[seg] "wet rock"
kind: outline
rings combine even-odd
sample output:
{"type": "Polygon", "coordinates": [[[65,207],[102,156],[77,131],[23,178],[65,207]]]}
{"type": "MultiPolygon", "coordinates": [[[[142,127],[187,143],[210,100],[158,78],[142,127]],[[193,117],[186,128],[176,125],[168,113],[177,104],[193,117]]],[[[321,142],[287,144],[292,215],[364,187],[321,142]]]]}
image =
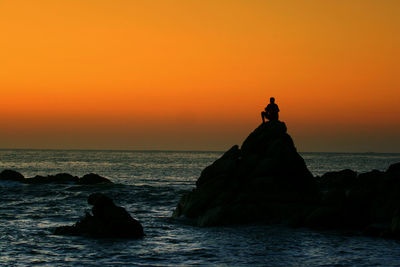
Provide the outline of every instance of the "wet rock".
{"type": "Polygon", "coordinates": [[[400,178],[400,162],[398,163],[397,163],[390,165],[387,171],[388,174],[393,175],[397,175],[398,178],[400,178]]]}
{"type": "Polygon", "coordinates": [[[373,170],[368,172],[359,174],[356,181],[357,184],[355,185],[356,187],[360,186],[360,185],[369,187],[376,186],[380,184],[384,181],[386,175],[385,172],[384,172],[377,170],[373,170]]]}
{"type": "Polygon", "coordinates": [[[51,183],[60,184],[81,184],[85,185],[96,184],[110,184],[113,182],[108,179],[101,176],[93,173],[87,174],[80,178],[67,173],[61,173],[54,175],[43,176],[39,175],[31,178],[26,178],[21,174],[15,171],[11,170],[5,170],[0,173],[0,180],[6,180],[15,181],[27,184],[47,184],[51,183]]]}
{"type": "Polygon", "coordinates": [[[238,161],[240,157],[240,152],[239,147],[236,145],[231,148],[231,149],[224,153],[224,155],[213,163],[213,164],[205,168],[202,172],[199,178],[196,182],[196,186],[199,187],[215,177],[221,176],[222,177],[227,177],[233,174],[235,170],[238,161]]]}
{"type": "Polygon", "coordinates": [[[335,228],[340,227],[344,224],[343,219],[342,211],[340,207],[334,206],[322,206],[315,209],[311,212],[309,214],[306,218],[304,224],[305,225],[309,227],[318,228],[335,228]]]}
{"type": "Polygon", "coordinates": [[[87,212],[83,218],[78,221],[74,226],[62,226],[55,229],[54,233],[58,235],[70,235],[85,236],[99,238],[105,237],[116,238],[140,238],[144,236],[143,228],[139,221],[131,217],[131,215],[123,208],[115,205],[112,199],[101,193],[94,193],[89,196],[88,203],[93,206],[91,214],[87,212]]]}
{"type": "Polygon", "coordinates": [[[323,192],[321,192],[321,200],[320,204],[323,205],[332,206],[336,205],[342,206],[345,202],[347,199],[347,191],[344,189],[340,187],[338,188],[332,188],[323,192]]]}
{"type": "Polygon", "coordinates": [[[363,235],[374,237],[388,237],[390,234],[390,224],[378,223],[374,223],[376,224],[371,224],[369,225],[362,231],[363,235]]]}
{"type": "Polygon", "coordinates": [[[43,184],[54,183],[63,184],[70,183],[74,183],[78,182],[79,178],[77,176],[73,176],[69,174],[65,173],[60,173],[60,174],[44,176],[40,176],[38,175],[32,178],[29,178],[25,179],[24,183],[31,184],[43,184]]]}
{"type": "Polygon", "coordinates": [[[400,238],[400,214],[399,210],[397,210],[392,219],[391,224],[391,234],[394,236],[392,237],[400,238]]]}
{"type": "Polygon", "coordinates": [[[241,147],[235,145],[212,164],[204,169],[196,183],[196,187],[182,196],[174,212],[173,217],[184,216],[191,219],[199,226],[212,226],[254,222],[283,223],[298,227],[303,226],[314,228],[323,228],[360,231],[367,235],[383,237],[400,238],[400,163],[393,164],[385,171],[374,170],[359,174],[349,169],[327,173],[319,177],[313,177],[296,149],[284,123],[279,121],[264,123],[253,131],[243,143],[241,147]]]}
{"type": "MultiPolygon", "coordinates": [[[[397,218],[395,214],[400,208],[400,180],[396,173],[395,168],[391,167],[385,172],[377,170],[359,174],[356,178],[350,171],[329,173],[328,179],[323,182],[321,188],[321,196],[320,208],[330,209],[329,207],[335,208],[342,219],[340,223],[331,226],[331,228],[351,228],[363,231],[365,235],[385,237],[390,235],[395,236],[397,234],[390,234],[387,225],[392,224],[392,232],[396,233],[397,218]]],[[[317,224],[313,223],[308,226],[314,226],[317,224]]],[[[326,221],[319,224],[326,224],[326,221]]]]}
{"type": "Polygon", "coordinates": [[[0,180],[8,180],[13,181],[22,182],[26,179],[25,178],[21,173],[11,170],[3,170],[0,174],[0,180]]]}
{"type": "Polygon", "coordinates": [[[299,203],[306,203],[314,201],[318,198],[317,186],[314,178],[307,168],[303,159],[298,153],[290,136],[286,133],[287,129],[285,123],[278,121],[271,121],[261,125],[250,134],[240,147],[235,145],[211,165],[204,169],[196,183],[196,188],[182,197],[174,212],[173,217],[185,216],[192,219],[201,226],[221,225],[252,222],[261,220],[276,221],[289,219],[292,215],[289,211],[293,207],[299,208],[299,203]]]}
{"type": "Polygon", "coordinates": [[[357,177],[357,173],[349,169],[345,169],[345,170],[333,172],[328,172],[322,175],[318,180],[319,183],[321,188],[329,190],[329,189],[333,188],[337,189],[338,188],[343,188],[343,189],[351,187],[355,182],[357,177]]]}

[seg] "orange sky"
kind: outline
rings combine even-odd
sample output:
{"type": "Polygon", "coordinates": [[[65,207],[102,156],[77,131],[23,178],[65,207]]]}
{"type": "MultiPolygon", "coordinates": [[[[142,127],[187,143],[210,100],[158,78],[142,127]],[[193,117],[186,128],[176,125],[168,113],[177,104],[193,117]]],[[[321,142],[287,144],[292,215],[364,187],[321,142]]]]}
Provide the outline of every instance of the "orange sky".
{"type": "Polygon", "coordinates": [[[286,123],[299,151],[351,151],[400,152],[400,5],[400,1],[380,0],[273,1],[261,0],[136,1],[130,0],[38,0],[32,1],[0,0],[0,148],[129,149],[210,150],[224,150],[242,141],[261,121],[259,113],[266,105],[270,96],[274,95],[281,110],[280,117],[286,123]]]}

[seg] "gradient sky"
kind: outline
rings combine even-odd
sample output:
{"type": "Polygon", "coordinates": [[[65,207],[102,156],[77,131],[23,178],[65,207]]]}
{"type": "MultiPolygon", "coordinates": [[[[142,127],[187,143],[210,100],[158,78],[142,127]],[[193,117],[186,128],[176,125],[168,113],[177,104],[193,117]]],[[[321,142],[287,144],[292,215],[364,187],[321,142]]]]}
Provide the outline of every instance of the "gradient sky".
{"type": "Polygon", "coordinates": [[[240,143],[261,121],[260,112],[268,103],[269,97],[274,95],[281,110],[280,119],[285,121],[299,151],[400,152],[400,1],[380,0],[273,1],[261,0],[136,1],[122,0],[38,0],[32,1],[0,0],[0,148],[112,149],[223,150],[240,143]]]}

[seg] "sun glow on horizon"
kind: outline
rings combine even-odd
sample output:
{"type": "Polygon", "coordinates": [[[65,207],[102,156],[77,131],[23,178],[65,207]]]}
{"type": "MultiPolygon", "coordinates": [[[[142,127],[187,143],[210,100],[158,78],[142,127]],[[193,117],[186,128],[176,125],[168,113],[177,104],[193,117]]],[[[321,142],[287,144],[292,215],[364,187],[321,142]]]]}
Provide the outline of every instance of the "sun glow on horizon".
{"type": "Polygon", "coordinates": [[[353,151],[400,152],[400,74],[400,2],[395,0],[305,1],[179,1],[154,1],[100,0],[94,1],[6,0],[0,2],[0,147],[11,148],[151,149],[188,150],[224,150],[235,144],[239,144],[261,121],[260,112],[267,104],[270,96],[274,95],[281,110],[280,118],[287,123],[288,129],[300,151],[353,151]]]}

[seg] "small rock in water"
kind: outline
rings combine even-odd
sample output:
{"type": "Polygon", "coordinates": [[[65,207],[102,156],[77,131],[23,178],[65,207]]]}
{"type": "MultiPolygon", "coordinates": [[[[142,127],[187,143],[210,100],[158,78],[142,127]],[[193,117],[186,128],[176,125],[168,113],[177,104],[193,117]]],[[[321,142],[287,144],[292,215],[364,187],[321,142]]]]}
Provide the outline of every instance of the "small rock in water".
{"type": "Polygon", "coordinates": [[[28,178],[23,181],[24,183],[31,184],[43,184],[54,183],[61,184],[70,183],[74,183],[78,182],[79,178],[77,176],[73,176],[67,173],[61,173],[59,174],[54,175],[42,176],[38,175],[32,178],[28,178]]]}
{"type": "Polygon", "coordinates": [[[144,236],[143,228],[139,221],[131,217],[129,213],[123,208],[115,205],[112,199],[101,193],[92,193],[88,199],[88,204],[93,205],[92,214],[87,212],[84,217],[72,226],[65,226],[57,227],[54,233],[58,235],[71,235],[95,237],[131,238],[140,238],[144,236]]]}
{"type": "Polygon", "coordinates": [[[87,185],[94,184],[112,184],[113,182],[108,179],[101,176],[97,174],[92,173],[84,175],[82,178],[77,177],[67,173],[60,173],[55,175],[51,175],[45,176],[37,175],[31,178],[26,178],[18,172],[11,170],[5,170],[0,173],[0,180],[4,180],[15,181],[27,184],[47,184],[51,183],[60,184],[67,184],[71,183],[87,185]]]}
{"type": "Polygon", "coordinates": [[[25,179],[25,177],[21,174],[18,172],[11,170],[3,170],[0,174],[0,180],[8,180],[12,181],[23,182],[25,179]]]}

